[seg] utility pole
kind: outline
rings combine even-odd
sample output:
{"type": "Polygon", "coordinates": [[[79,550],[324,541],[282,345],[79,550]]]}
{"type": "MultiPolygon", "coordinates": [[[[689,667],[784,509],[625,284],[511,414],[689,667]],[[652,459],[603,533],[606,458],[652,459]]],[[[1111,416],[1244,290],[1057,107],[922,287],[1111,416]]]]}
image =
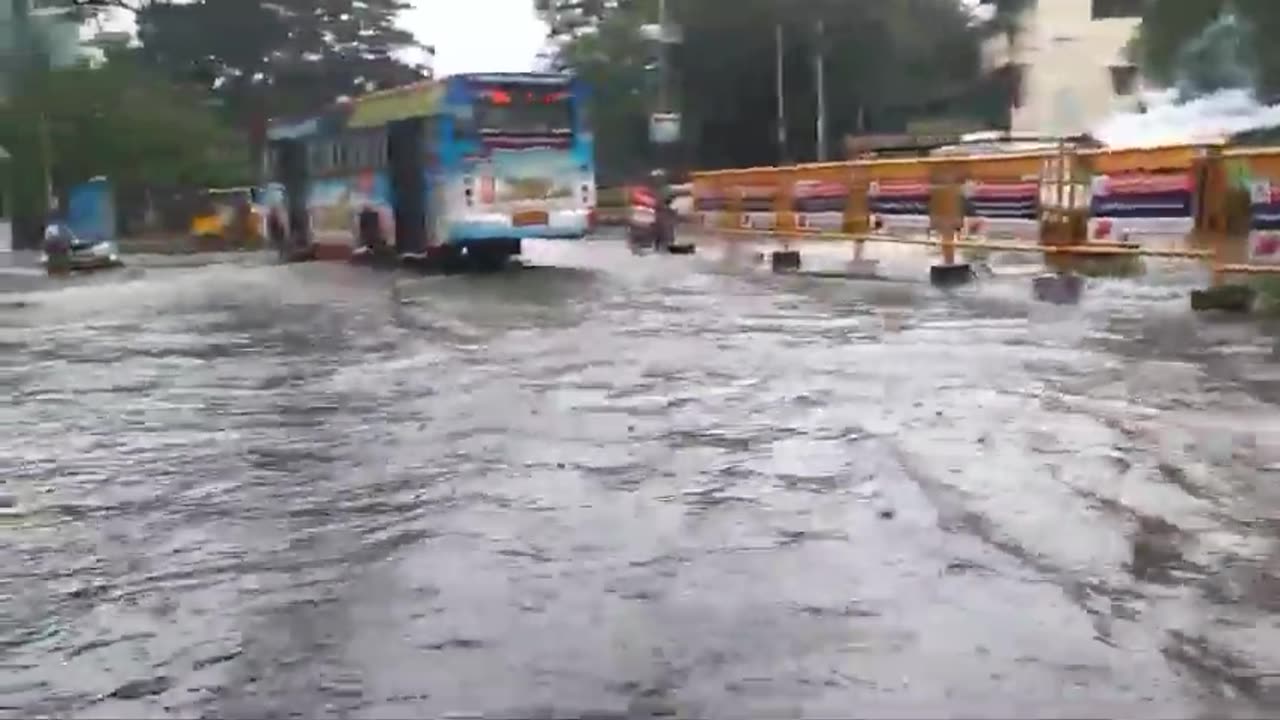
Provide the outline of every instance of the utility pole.
{"type": "Polygon", "coordinates": [[[667,7],[666,0],[659,0],[658,7],[659,46],[657,60],[659,77],[658,100],[658,112],[670,112],[668,80],[669,70],[669,61],[667,47],[667,7]]]}
{"type": "Polygon", "coordinates": [[[819,17],[816,27],[816,36],[814,62],[815,66],[815,79],[817,99],[816,141],[817,157],[818,162],[826,162],[828,158],[827,149],[826,106],[825,74],[823,49],[824,41],[824,21],[819,17]]]}
{"type": "Polygon", "coordinates": [[[775,23],[775,73],[777,140],[778,144],[779,164],[784,164],[788,163],[786,114],[785,107],[784,53],[784,40],[782,23],[775,23]]]}
{"type": "MultiPolygon", "coordinates": [[[[10,95],[15,98],[21,97],[35,81],[33,75],[39,68],[37,61],[37,45],[32,24],[30,0],[12,0],[13,35],[12,39],[13,57],[9,87],[10,95]]],[[[51,146],[47,119],[44,108],[39,107],[36,117],[36,149],[39,159],[43,194],[42,211],[46,214],[52,205],[51,146]]],[[[39,232],[43,234],[43,223],[45,218],[41,216],[39,232]]],[[[22,166],[14,165],[20,170],[22,166]]]]}

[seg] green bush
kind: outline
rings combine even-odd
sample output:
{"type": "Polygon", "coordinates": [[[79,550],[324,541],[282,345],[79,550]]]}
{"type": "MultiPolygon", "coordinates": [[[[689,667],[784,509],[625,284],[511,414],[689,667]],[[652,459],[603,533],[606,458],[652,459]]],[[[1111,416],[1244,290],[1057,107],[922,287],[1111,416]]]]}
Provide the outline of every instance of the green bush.
{"type": "Polygon", "coordinates": [[[1258,311],[1269,314],[1280,315],[1280,277],[1272,275],[1256,277],[1250,284],[1258,293],[1258,311]]]}

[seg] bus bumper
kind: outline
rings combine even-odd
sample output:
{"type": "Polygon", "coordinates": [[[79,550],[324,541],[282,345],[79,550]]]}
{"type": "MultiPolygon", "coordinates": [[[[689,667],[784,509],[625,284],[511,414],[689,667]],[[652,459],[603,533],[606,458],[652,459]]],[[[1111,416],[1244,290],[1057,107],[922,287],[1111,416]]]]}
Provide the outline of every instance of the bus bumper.
{"type": "Polygon", "coordinates": [[[516,238],[576,239],[584,237],[592,231],[592,210],[588,208],[548,211],[545,223],[525,225],[518,225],[514,223],[510,214],[489,214],[469,216],[453,223],[449,234],[451,243],[467,243],[516,238]]]}

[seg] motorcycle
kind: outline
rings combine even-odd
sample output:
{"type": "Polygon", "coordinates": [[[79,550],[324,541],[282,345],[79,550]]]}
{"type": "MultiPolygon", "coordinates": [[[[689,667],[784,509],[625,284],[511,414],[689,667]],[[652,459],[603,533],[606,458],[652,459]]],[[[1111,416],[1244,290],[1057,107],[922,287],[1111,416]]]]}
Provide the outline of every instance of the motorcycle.
{"type": "Polygon", "coordinates": [[[676,237],[676,223],[677,215],[670,196],[664,197],[660,203],[657,196],[647,188],[633,188],[631,192],[630,207],[630,215],[628,225],[628,239],[634,251],[651,248],[655,252],[665,252],[671,254],[691,254],[695,251],[693,243],[683,244],[678,243],[676,237]]]}

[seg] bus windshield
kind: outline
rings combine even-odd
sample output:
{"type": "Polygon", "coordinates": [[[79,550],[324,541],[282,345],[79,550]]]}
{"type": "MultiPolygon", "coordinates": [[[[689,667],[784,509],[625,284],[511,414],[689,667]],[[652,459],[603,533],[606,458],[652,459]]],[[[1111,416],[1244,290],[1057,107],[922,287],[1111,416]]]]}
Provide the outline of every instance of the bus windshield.
{"type": "Polygon", "coordinates": [[[486,86],[475,92],[475,128],[482,133],[523,135],[572,134],[573,128],[572,95],[564,89],[529,86],[506,85],[502,86],[486,86]]]}

